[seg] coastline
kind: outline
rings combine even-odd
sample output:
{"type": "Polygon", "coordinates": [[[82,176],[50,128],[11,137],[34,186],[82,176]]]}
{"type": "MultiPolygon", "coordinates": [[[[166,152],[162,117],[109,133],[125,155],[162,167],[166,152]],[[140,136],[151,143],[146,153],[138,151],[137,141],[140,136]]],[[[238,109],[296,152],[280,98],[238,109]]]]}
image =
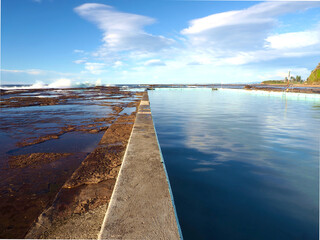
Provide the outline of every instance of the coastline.
{"type": "MultiPolygon", "coordinates": [[[[99,103],[99,105],[112,108],[110,114],[102,118],[96,118],[91,122],[86,120],[86,127],[64,126],[58,134],[35,138],[26,138],[17,142],[17,147],[22,148],[32,146],[52,140],[57,140],[66,133],[79,130],[91,133],[103,133],[101,140],[89,154],[81,159],[80,164],[61,185],[53,186],[50,182],[49,186],[52,199],[41,206],[41,215],[37,214],[37,219],[29,229],[25,238],[68,238],[72,239],[81,238],[97,238],[101,232],[101,227],[112,196],[117,179],[133,128],[141,101],[145,103],[146,99],[142,99],[143,92],[135,93],[139,98],[119,102],[121,98],[119,90],[103,88],[96,88],[97,91],[111,91],[112,96],[105,99],[112,100],[111,103],[99,103]],[[108,126],[93,124],[101,121],[108,122],[108,126]],[[136,108],[128,114],[124,113],[126,108],[136,108]]],[[[18,109],[45,107],[53,105],[62,105],[69,101],[86,101],[81,95],[51,99],[48,94],[46,98],[42,97],[49,90],[26,90],[21,94],[41,92],[41,97],[33,97],[27,96],[3,98],[1,108],[18,109]]],[[[73,154],[65,153],[35,153],[13,156],[8,162],[11,168],[34,168],[46,164],[53,165],[60,157],[62,161],[73,154]]],[[[224,89],[237,89],[243,91],[262,91],[283,93],[290,92],[297,93],[320,94],[320,86],[311,88],[292,86],[288,91],[284,90],[286,86],[256,84],[254,85],[227,85],[231,87],[224,89]]],[[[158,88],[166,88],[172,85],[149,85],[158,88]]],[[[150,107],[149,110],[144,109],[140,114],[150,113],[150,107]]],[[[209,88],[213,85],[203,85],[198,88],[209,88]]],[[[195,85],[184,85],[188,88],[195,85]]],[[[5,93],[4,96],[9,95],[13,93],[5,93]]],[[[99,94],[96,98],[101,99],[99,94]]],[[[76,89],[82,92],[83,89],[76,89]]],[[[171,216],[171,226],[173,221],[171,216]]],[[[116,222],[121,221],[116,218],[116,222]]]]}
{"type": "Polygon", "coordinates": [[[145,92],[143,98],[136,107],[136,111],[129,116],[119,117],[106,131],[97,147],[83,162],[63,186],[57,195],[52,205],[43,212],[24,238],[33,239],[80,239],[125,238],[135,239],[146,238],[163,238],[178,239],[182,238],[170,190],[154,128],[147,92],[145,92]],[[120,142],[122,145],[119,151],[115,151],[114,145],[119,149],[120,142]]]}
{"type": "MultiPolygon", "coordinates": [[[[92,218],[92,214],[105,205],[110,197],[123,153],[135,119],[136,112],[141,100],[142,93],[126,91],[122,91],[118,88],[102,88],[39,90],[11,91],[1,95],[1,107],[3,120],[1,126],[2,141],[1,158],[1,171],[0,198],[1,222],[0,237],[5,238],[23,238],[33,224],[44,230],[39,223],[57,223],[57,230],[72,216],[76,219],[80,216],[92,218]],[[111,152],[107,158],[105,153],[107,151],[111,152]],[[40,217],[40,221],[34,223],[40,217]]],[[[28,233],[27,238],[38,238],[48,236],[50,232],[45,229],[42,233],[39,229],[34,235],[28,233]]],[[[93,233],[89,231],[85,238],[91,238],[93,233]]]]}
{"type": "MultiPolygon", "coordinates": [[[[320,84],[290,84],[294,87],[305,87],[316,88],[320,88],[320,84]]],[[[260,85],[264,85],[277,86],[281,86],[285,87],[288,85],[286,84],[265,84],[261,83],[260,85]]]]}
{"type": "Polygon", "coordinates": [[[289,87],[286,85],[277,85],[279,84],[269,85],[260,84],[258,85],[248,85],[244,86],[244,89],[247,90],[254,90],[278,92],[284,92],[301,93],[320,94],[320,85],[315,86],[311,85],[304,86],[300,86],[300,84],[296,85],[289,85],[289,87]]]}
{"type": "Polygon", "coordinates": [[[122,160],[132,129],[135,118],[135,113],[129,116],[117,119],[104,134],[96,149],[91,153],[87,157],[69,179],[65,183],[57,195],[52,205],[41,214],[37,221],[29,231],[25,238],[65,238],[75,239],[80,238],[97,238],[104,215],[104,211],[107,209],[121,164],[122,160]],[[89,214],[90,220],[87,219],[89,214]],[[82,231],[85,227],[86,231],[82,231]]]}
{"type": "Polygon", "coordinates": [[[97,238],[104,216],[104,214],[108,206],[123,158],[133,126],[135,119],[137,110],[140,104],[141,99],[136,105],[136,110],[130,115],[119,116],[114,123],[108,128],[102,137],[98,145],[93,152],[91,152],[62,187],[56,196],[51,206],[44,211],[30,229],[24,238],[37,239],[42,238],[49,239],[55,238],[70,239],[92,239],[97,238]]]}

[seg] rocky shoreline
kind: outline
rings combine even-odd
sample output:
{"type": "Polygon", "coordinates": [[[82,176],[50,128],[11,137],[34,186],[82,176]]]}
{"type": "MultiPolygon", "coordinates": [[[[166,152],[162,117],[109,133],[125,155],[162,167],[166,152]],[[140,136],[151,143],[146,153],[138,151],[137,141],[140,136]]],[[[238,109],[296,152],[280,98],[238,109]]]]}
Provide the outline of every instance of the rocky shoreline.
{"type": "Polygon", "coordinates": [[[104,214],[108,206],[125,151],[132,129],[134,122],[136,112],[128,116],[119,117],[109,128],[103,136],[97,148],[90,154],[87,157],[63,186],[57,195],[52,205],[41,214],[37,221],[28,232],[25,238],[69,238],[73,239],[80,238],[97,238],[103,219],[104,214]],[[64,230],[68,225],[73,231],[66,231],[64,230]],[[85,233],[82,231],[83,227],[90,230],[85,233]],[[88,214],[93,216],[90,217],[91,221],[86,218],[88,214]],[[76,222],[77,228],[72,227],[76,222]]]}
{"type": "MultiPolygon", "coordinates": [[[[65,90],[53,89],[14,90],[8,91],[1,90],[1,97],[0,106],[3,111],[3,117],[0,129],[3,136],[12,135],[12,145],[0,153],[1,158],[0,167],[0,238],[96,238],[101,226],[105,212],[109,203],[116,180],[132,129],[143,92],[123,91],[119,88],[113,87],[97,87],[85,89],[69,89],[65,90]],[[101,136],[90,151],[66,151],[64,146],[60,151],[55,151],[53,146],[60,141],[65,141],[74,133],[73,139],[80,141],[79,137],[87,138],[92,135],[101,136]],[[68,106],[93,109],[97,107],[97,111],[88,116],[76,111],[73,113],[68,110],[59,111],[59,106],[68,106]],[[58,108],[51,113],[47,113],[43,108],[58,108]],[[84,233],[83,228],[92,229],[84,233]],[[106,114],[99,112],[106,108],[106,114]],[[19,117],[26,110],[27,114],[19,117]],[[80,227],[72,228],[75,224],[80,227]],[[46,149],[40,146],[51,147],[46,149]]],[[[286,91],[286,86],[265,86],[260,84],[241,86],[248,91],[255,90],[282,92],[286,91]]],[[[291,86],[287,92],[319,94],[320,88],[291,86]]],[[[71,139],[67,144],[74,144],[71,139]]],[[[5,137],[3,143],[7,144],[5,137]]]]}
{"type": "Polygon", "coordinates": [[[262,84],[260,85],[248,85],[244,86],[244,89],[247,90],[258,90],[263,91],[282,92],[286,92],[301,93],[320,94],[320,87],[303,87],[291,85],[288,88],[287,85],[274,85],[266,86],[262,84]]]}
{"type": "MultiPolygon", "coordinates": [[[[68,226],[68,221],[85,218],[85,224],[89,223],[88,217],[95,213],[95,217],[89,218],[97,221],[103,217],[97,209],[106,208],[110,198],[132,128],[143,92],[126,91],[113,87],[98,87],[85,89],[48,89],[1,91],[1,107],[3,111],[3,120],[0,126],[1,133],[8,138],[8,147],[3,147],[1,152],[0,216],[0,238],[68,238],[64,235],[54,236],[59,233],[59,229],[68,226]],[[101,139],[90,152],[75,146],[79,141],[80,146],[89,141],[95,135],[101,139]],[[94,112],[90,115],[83,115],[83,109],[94,112]],[[54,112],[47,112],[49,107],[54,112]],[[65,111],[70,108],[73,112],[65,111]],[[19,119],[17,114],[21,115],[19,119]]],[[[80,238],[90,238],[95,234],[88,231],[88,235],[80,238]]],[[[78,238],[76,233],[69,238],[78,238]]],[[[95,229],[93,222],[90,229],[95,229]]]]}

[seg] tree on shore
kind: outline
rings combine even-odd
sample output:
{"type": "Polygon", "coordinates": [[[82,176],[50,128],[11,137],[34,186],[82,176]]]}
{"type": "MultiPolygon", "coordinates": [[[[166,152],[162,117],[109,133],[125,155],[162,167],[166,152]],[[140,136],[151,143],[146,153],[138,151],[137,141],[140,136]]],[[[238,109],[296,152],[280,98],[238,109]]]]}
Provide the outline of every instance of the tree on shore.
{"type": "Polygon", "coordinates": [[[301,78],[301,76],[297,75],[296,77],[296,81],[299,82],[303,82],[301,78]]]}

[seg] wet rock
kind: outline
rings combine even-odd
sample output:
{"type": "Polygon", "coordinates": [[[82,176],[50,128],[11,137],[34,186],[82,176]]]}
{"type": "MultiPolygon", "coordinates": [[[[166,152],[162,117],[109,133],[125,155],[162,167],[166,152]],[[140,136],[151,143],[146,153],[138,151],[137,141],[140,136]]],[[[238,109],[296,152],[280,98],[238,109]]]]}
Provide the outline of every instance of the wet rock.
{"type": "Polygon", "coordinates": [[[119,113],[123,110],[123,107],[117,106],[113,106],[112,109],[114,112],[118,114],[119,113]]]}
{"type": "Polygon", "coordinates": [[[36,138],[28,138],[24,139],[16,144],[18,145],[16,146],[23,147],[28,146],[36,144],[47,141],[48,140],[54,139],[58,139],[59,137],[59,136],[63,134],[63,132],[61,132],[57,134],[51,134],[43,136],[36,138]]]}
{"type": "Polygon", "coordinates": [[[33,222],[39,217],[38,224],[43,219],[47,219],[49,229],[53,222],[61,223],[66,219],[88,212],[108,203],[120,168],[123,155],[131,132],[135,117],[135,112],[128,116],[119,114],[124,108],[138,106],[140,99],[135,99],[141,95],[128,91],[121,91],[117,88],[100,87],[96,88],[63,90],[63,94],[55,89],[35,90],[3,91],[1,95],[8,95],[0,101],[3,108],[69,104],[85,105],[89,106],[102,104],[108,106],[105,117],[82,119],[76,117],[74,121],[68,116],[73,116],[71,112],[60,112],[57,116],[53,109],[53,115],[45,115],[45,118],[34,118],[36,112],[30,111],[30,117],[13,122],[9,119],[1,128],[20,137],[19,148],[59,138],[63,134],[75,131],[84,131],[94,134],[98,132],[105,131],[104,135],[96,149],[88,155],[84,153],[73,162],[74,154],[70,156],[56,153],[33,153],[16,156],[9,159],[8,163],[10,174],[4,178],[9,182],[14,183],[13,185],[0,186],[0,211],[6,212],[0,220],[0,230],[3,234],[0,238],[23,238],[33,222]],[[53,90],[57,97],[49,97],[53,90]],[[66,167],[67,158],[71,167],[66,167]],[[78,90],[79,94],[72,93],[73,90],[78,90]],[[22,140],[19,132],[24,133],[22,140]],[[100,101],[105,94],[105,100],[100,101]],[[42,97],[35,97],[37,94],[42,97]],[[126,102],[121,102],[123,98],[126,102]],[[113,100],[108,102],[109,98],[113,100]],[[113,110],[110,114],[110,108],[113,110]]]}
{"type": "Polygon", "coordinates": [[[9,99],[5,99],[2,103],[1,101],[1,107],[21,107],[34,106],[38,106],[55,105],[59,103],[60,99],[54,98],[47,98],[29,97],[10,97],[9,99]]]}
{"type": "Polygon", "coordinates": [[[92,121],[96,122],[102,122],[111,123],[116,119],[113,117],[107,117],[103,118],[97,118],[92,121]]]}
{"type": "Polygon", "coordinates": [[[66,157],[72,155],[69,153],[33,153],[29,154],[25,154],[23,155],[11,156],[9,159],[9,164],[10,168],[23,168],[31,166],[34,167],[43,164],[53,162],[61,158],[66,157]]]}

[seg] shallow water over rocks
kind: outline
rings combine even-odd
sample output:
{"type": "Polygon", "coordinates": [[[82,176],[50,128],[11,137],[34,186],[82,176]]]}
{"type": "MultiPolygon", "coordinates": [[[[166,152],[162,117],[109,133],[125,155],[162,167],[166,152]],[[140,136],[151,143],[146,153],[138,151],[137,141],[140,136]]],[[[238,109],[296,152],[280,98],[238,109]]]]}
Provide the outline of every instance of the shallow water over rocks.
{"type": "Polygon", "coordinates": [[[1,91],[0,154],[0,238],[23,238],[32,224],[44,210],[52,204],[53,200],[61,188],[83,161],[97,146],[106,130],[116,121],[123,118],[134,118],[134,109],[140,97],[133,91],[122,91],[118,88],[97,87],[82,89],[62,89],[58,90],[48,89],[33,89],[5,91],[1,91]]]}

